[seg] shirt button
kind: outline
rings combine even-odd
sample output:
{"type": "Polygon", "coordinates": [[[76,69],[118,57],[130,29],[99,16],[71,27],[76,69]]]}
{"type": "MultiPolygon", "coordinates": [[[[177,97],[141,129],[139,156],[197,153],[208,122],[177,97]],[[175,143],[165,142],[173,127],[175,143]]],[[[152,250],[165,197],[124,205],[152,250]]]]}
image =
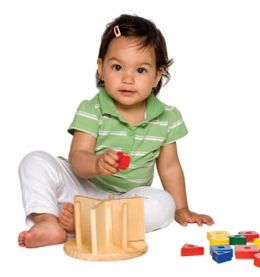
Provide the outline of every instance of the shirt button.
{"type": "Polygon", "coordinates": [[[128,132],[128,136],[131,137],[133,137],[133,133],[132,132],[128,132]]]}

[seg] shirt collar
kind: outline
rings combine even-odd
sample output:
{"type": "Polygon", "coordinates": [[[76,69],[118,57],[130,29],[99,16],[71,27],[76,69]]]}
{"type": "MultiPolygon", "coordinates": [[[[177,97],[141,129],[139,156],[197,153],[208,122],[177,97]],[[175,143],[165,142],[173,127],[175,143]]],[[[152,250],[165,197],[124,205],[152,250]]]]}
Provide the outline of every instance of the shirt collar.
{"type": "MultiPolygon", "coordinates": [[[[99,94],[99,100],[102,114],[104,115],[107,114],[120,118],[115,106],[114,102],[112,98],[108,93],[104,87],[100,89],[99,94]]],[[[147,117],[143,120],[147,122],[159,116],[164,110],[164,106],[162,102],[157,98],[156,98],[152,92],[151,92],[147,99],[146,116],[147,117]]]]}
{"type": "Polygon", "coordinates": [[[102,87],[99,92],[98,94],[99,98],[100,106],[102,114],[103,115],[107,114],[110,115],[114,116],[118,116],[114,102],[111,96],[109,95],[104,87],[102,87]]]}

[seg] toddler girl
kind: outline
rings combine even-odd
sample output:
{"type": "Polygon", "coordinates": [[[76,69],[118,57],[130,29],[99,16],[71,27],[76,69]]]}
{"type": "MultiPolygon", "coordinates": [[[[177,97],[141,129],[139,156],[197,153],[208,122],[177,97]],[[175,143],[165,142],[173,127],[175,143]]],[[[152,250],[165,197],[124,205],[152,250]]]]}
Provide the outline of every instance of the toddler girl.
{"type": "Polygon", "coordinates": [[[68,131],[73,137],[68,161],[54,157],[44,151],[36,151],[28,154],[22,161],[19,168],[19,172],[27,224],[31,227],[29,231],[20,232],[18,240],[20,246],[31,247],[36,247],[61,243],[66,241],[68,233],[74,233],[73,198],[75,194],[100,199],[108,198],[108,194],[114,194],[115,198],[144,197],[145,231],[149,232],[162,228],[170,224],[174,219],[183,226],[195,222],[200,226],[204,223],[210,225],[214,223],[211,217],[194,213],[189,210],[186,194],[184,177],[177,153],[176,141],[187,134],[187,129],[180,113],[176,108],[163,103],[156,97],[161,88],[163,79],[169,80],[170,76],[168,69],[172,62],[168,58],[165,40],[161,33],[152,22],[138,16],[122,15],[107,26],[102,38],[98,59],[97,86],[100,90],[92,100],[84,100],[79,106],[68,131]],[[119,161],[118,151],[128,153],[131,158],[130,166],[125,170],[116,169],[119,161]],[[152,188],[155,163],[157,168],[164,190],[152,188]]]}

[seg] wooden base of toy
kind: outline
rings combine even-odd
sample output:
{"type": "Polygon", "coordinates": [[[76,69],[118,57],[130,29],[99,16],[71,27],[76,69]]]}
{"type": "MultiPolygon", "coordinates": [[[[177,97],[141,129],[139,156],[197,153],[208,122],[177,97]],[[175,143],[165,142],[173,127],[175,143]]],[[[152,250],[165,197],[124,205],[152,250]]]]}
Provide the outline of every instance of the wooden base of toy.
{"type": "Polygon", "coordinates": [[[144,255],[148,249],[147,242],[143,241],[128,242],[127,249],[122,249],[122,247],[118,245],[119,246],[113,245],[109,245],[100,252],[95,255],[92,252],[91,248],[86,246],[87,245],[82,245],[82,248],[80,249],[77,248],[76,239],[71,239],[64,244],[64,251],[68,256],[79,259],[83,260],[94,261],[114,261],[130,259],[144,255]]]}

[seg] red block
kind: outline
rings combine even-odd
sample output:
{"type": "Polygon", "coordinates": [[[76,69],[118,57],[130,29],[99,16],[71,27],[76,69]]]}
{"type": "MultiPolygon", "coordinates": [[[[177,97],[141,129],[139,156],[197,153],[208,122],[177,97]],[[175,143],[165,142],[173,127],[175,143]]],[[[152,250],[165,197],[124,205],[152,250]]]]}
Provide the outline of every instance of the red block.
{"type": "Polygon", "coordinates": [[[242,231],[238,233],[246,237],[247,241],[247,243],[252,242],[255,240],[253,239],[259,238],[259,234],[257,232],[253,231],[242,231]]]}
{"type": "Polygon", "coordinates": [[[130,156],[126,153],[122,152],[118,152],[117,155],[118,155],[120,159],[116,168],[119,169],[124,170],[128,168],[130,163],[130,156]]]}
{"type": "Polygon", "coordinates": [[[239,259],[254,259],[254,255],[259,253],[259,247],[256,245],[235,245],[235,250],[236,258],[239,259]]]}
{"type": "Polygon", "coordinates": [[[187,243],[187,244],[184,245],[181,249],[181,256],[189,256],[204,255],[204,247],[193,245],[187,243]]]}
{"type": "Polygon", "coordinates": [[[254,256],[254,265],[258,267],[260,267],[260,253],[256,254],[254,256]]]}

